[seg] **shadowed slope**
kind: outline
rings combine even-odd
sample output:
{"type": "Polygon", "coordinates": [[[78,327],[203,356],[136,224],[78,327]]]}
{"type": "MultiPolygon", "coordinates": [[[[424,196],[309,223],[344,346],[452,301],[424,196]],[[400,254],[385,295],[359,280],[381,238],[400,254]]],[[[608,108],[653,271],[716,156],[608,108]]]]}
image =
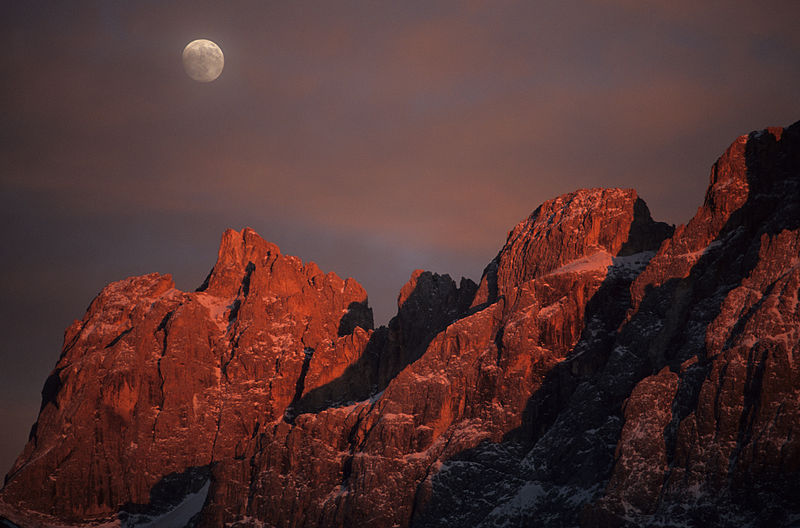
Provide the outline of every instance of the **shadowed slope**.
{"type": "Polygon", "coordinates": [[[797,372],[800,223],[800,124],[741,137],[715,164],[705,203],[690,223],[675,230],[653,220],[634,190],[585,189],[547,201],[514,229],[478,285],[417,270],[398,298],[398,314],[387,326],[374,331],[365,292],[353,279],[343,280],[286,255],[248,229],[225,232],[214,270],[198,292],[178,292],[167,275],[136,277],[108,285],[67,333],[63,353],[43,393],[43,407],[29,442],[0,493],[2,514],[28,525],[125,519],[185,503],[177,496],[161,502],[162,490],[208,497],[195,520],[201,526],[368,526],[637,525],[650,523],[789,524],[798,510],[797,372]]]}

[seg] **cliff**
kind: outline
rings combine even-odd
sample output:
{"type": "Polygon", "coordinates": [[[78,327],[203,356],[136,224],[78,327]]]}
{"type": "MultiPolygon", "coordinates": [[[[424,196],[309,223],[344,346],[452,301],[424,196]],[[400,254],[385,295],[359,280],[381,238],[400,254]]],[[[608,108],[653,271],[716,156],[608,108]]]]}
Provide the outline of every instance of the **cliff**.
{"type": "Polygon", "coordinates": [[[788,526],[800,519],[800,363],[793,362],[800,346],[800,125],[773,128],[739,137],[714,165],[704,203],[689,224],[674,228],[653,220],[643,200],[631,189],[584,189],[545,202],[509,232],[508,240],[477,283],[417,270],[400,292],[397,316],[385,327],[374,329],[366,292],[359,284],[282,253],[251,230],[225,232],[214,269],[197,292],[179,292],[169,276],[154,274],[111,283],[97,296],[82,319],[67,329],[61,355],[42,392],[42,409],[27,444],[0,490],[0,514],[21,526],[149,525],[234,526],[639,526],[644,525],[788,526]]]}

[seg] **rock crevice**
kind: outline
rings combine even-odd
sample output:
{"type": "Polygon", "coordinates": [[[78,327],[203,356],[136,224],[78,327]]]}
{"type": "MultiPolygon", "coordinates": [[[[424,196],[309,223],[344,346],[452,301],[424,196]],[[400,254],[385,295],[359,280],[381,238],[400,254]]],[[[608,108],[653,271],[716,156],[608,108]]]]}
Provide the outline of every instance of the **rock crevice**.
{"type": "Polygon", "coordinates": [[[478,283],[416,269],[399,293],[397,314],[386,326],[375,329],[366,293],[359,284],[287,255],[249,229],[224,232],[216,262],[204,284],[194,292],[179,292],[169,276],[153,274],[110,283],[66,332],[62,353],[42,392],[42,406],[28,442],[0,490],[0,515],[22,526],[81,526],[101,522],[125,525],[179,507],[183,498],[205,493],[193,526],[400,526],[631,526],[648,525],[789,526],[800,517],[800,362],[795,361],[800,341],[800,124],[740,136],[714,165],[704,203],[689,223],[676,228],[652,219],[644,201],[632,189],[583,189],[547,201],[514,228],[478,283]]]}

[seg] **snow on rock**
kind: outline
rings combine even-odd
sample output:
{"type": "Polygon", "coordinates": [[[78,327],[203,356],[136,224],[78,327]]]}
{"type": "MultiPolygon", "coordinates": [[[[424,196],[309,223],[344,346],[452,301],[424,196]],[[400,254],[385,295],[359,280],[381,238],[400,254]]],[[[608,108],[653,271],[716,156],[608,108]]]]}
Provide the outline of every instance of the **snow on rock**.
{"type": "Polygon", "coordinates": [[[136,515],[128,517],[126,521],[121,524],[121,528],[164,528],[169,527],[180,528],[188,526],[193,517],[200,513],[204,505],[207,498],[211,482],[208,479],[203,486],[197,491],[186,495],[184,499],[173,509],[162,514],[154,516],[142,515],[136,515]]]}
{"type": "Polygon", "coordinates": [[[213,271],[199,292],[178,292],[169,277],[155,274],[112,283],[97,297],[84,318],[68,328],[61,357],[44,387],[42,409],[27,444],[0,491],[0,513],[23,526],[106,523],[126,504],[146,505],[167,476],[204,467],[204,484],[160,512],[126,517],[134,525],[152,526],[196,520],[202,526],[441,526],[751,526],[789,526],[800,517],[800,417],[798,345],[800,270],[800,124],[738,139],[714,165],[705,201],[689,224],[675,229],[653,220],[634,190],[584,189],[545,202],[514,229],[478,284],[417,269],[400,292],[397,316],[385,327],[374,329],[364,288],[281,252],[250,229],[225,231],[213,271]]]}

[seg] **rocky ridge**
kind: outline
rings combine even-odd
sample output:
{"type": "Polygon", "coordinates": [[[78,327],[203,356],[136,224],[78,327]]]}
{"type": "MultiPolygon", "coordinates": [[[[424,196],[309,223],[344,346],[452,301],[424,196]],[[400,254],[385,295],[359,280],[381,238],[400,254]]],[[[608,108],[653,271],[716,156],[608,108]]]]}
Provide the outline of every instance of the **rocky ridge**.
{"type": "Polygon", "coordinates": [[[800,521],[800,368],[795,361],[800,345],[800,124],[740,136],[715,164],[705,201],[689,224],[674,229],[653,219],[633,189],[585,189],[547,201],[513,229],[478,284],[418,270],[400,292],[397,315],[388,326],[374,329],[365,291],[356,283],[284,254],[249,229],[224,233],[216,263],[204,285],[194,292],[178,291],[169,276],[154,274],[109,284],[67,331],[61,356],[43,391],[42,409],[29,441],[0,490],[0,514],[21,526],[145,525],[184,511],[191,526],[619,526],[660,525],[787,526],[800,521]]]}

